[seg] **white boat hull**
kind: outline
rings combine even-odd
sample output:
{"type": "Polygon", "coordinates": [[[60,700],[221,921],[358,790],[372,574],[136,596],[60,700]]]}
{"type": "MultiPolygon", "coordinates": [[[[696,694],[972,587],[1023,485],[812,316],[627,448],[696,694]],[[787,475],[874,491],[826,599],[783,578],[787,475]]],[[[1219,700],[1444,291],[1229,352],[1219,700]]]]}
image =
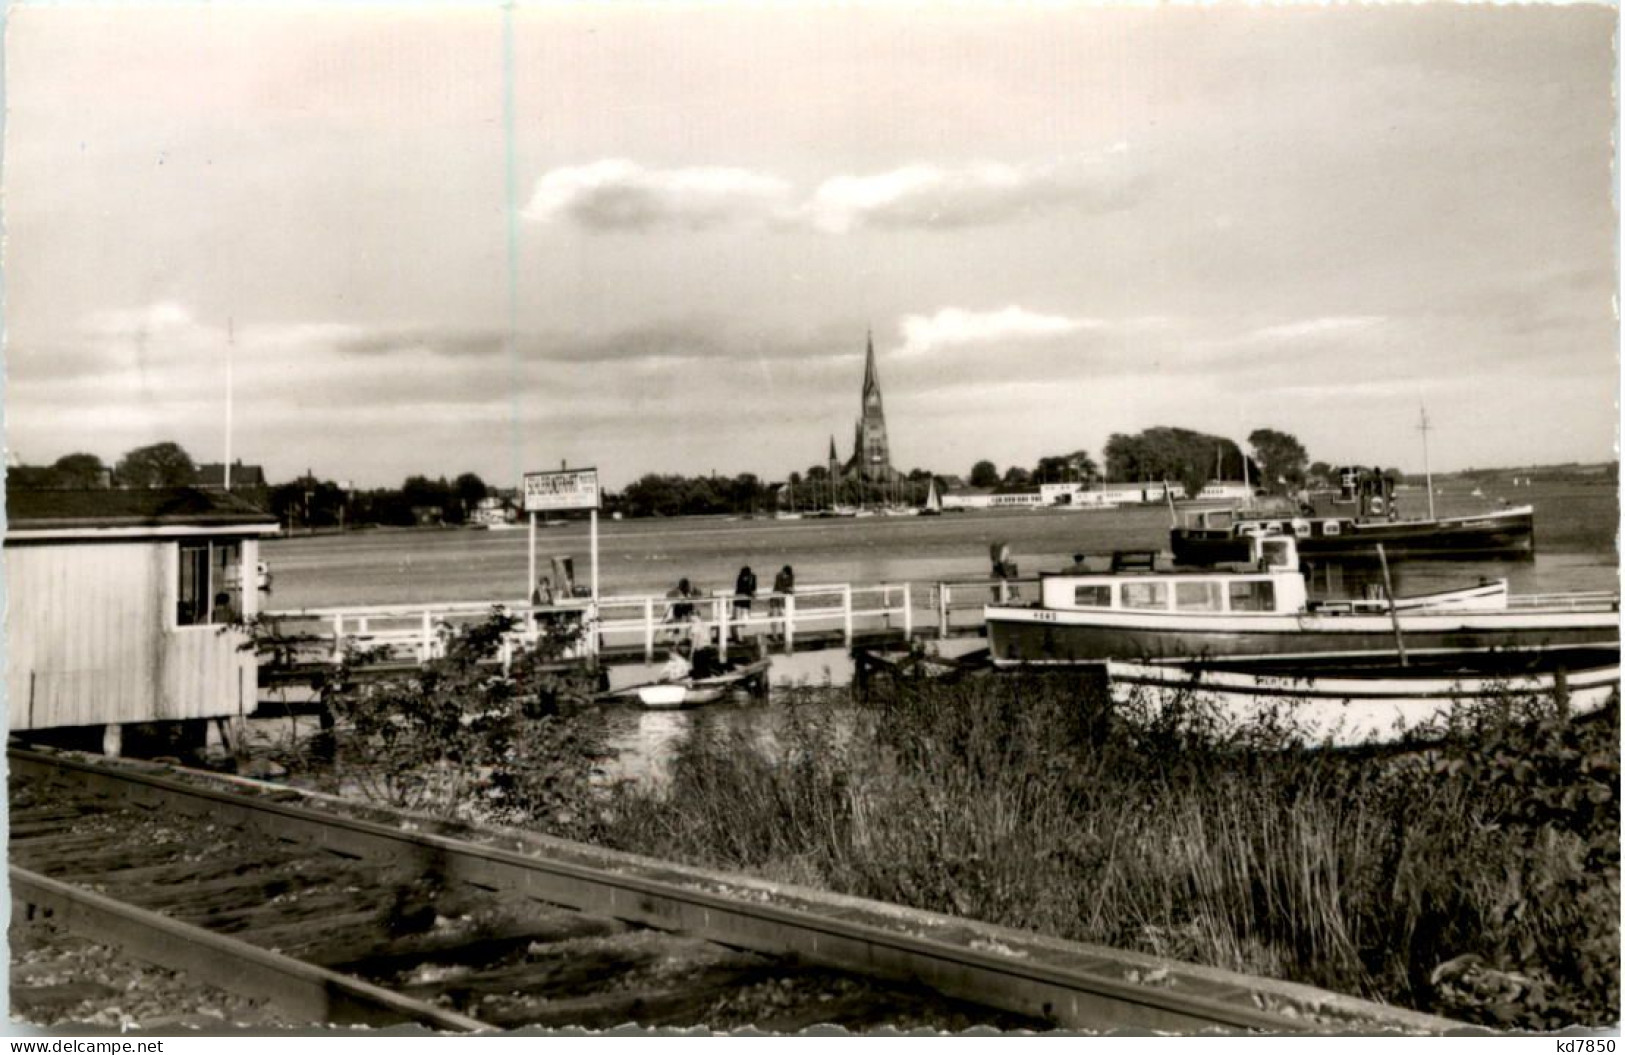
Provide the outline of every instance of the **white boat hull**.
{"type": "Polygon", "coordinates": [[[1560,681],[1570,716],[1582,716],[1604,707],[1619,691],[1620,672],[1618,662],[1558,675],[1554,672],[1497,676],[1381,675],[1353,676],[1345,672],[1320,675],[1258,674],[1231,669],[1205,669],[1197,666],[1113,661],[1104,664],[1113,700],[1128,716],[1156,717],[1171,707],[1195,708],[1230,728],[1271,720],[1282,720],[1298,742],[1339,747],[1393,742],[1424,731],[1464,704],[1511,697],[1556,699],[1560,681]]]}

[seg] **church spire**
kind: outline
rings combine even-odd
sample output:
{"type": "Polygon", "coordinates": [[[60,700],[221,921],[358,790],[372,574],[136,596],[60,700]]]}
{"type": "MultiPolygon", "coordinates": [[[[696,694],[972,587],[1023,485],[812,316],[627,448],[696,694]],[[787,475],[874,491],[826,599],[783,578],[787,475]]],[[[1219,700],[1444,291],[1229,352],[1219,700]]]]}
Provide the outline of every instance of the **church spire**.
{"type": "Polygon", "coordinates": [[[866,360],[860,419],[858,424],[854,459],[863,479],[878,481],[890,480],[892,471],[871,328],[866,334],[866,360]]]}
{"type": "Polygon", "coordinates": [[[865,375],[863,390],[865,406],[872,391],[878,400],[879,387],[871,329],[867,333],[867,345],[865,375]]]}

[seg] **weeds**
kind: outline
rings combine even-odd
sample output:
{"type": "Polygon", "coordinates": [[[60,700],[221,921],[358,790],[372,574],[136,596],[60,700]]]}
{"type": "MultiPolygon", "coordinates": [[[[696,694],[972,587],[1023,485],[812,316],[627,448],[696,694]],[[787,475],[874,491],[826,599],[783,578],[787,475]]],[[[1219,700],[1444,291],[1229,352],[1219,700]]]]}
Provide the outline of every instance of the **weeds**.
{"type": "Polygon", "coordinates": [[[679,749],[669,784],[657,791],[621,788],[602,812],[594,837],[618,847],[1026,928],[1333,988],[1492,1025],[1534,1028],[1613,1023],[1618,1003],[1618,708],[1587,724],[1498,706],[1462,716],[1438,748],[1376,757],[1296,749],[1287,715],[1232,729],[1200,709],[1135,723],[1114,718],[1101,685],[1075,677],[1031,675],[965,683],[897,683],[860,707],[786,704],[772,745],[702,722],[679,749]]]}

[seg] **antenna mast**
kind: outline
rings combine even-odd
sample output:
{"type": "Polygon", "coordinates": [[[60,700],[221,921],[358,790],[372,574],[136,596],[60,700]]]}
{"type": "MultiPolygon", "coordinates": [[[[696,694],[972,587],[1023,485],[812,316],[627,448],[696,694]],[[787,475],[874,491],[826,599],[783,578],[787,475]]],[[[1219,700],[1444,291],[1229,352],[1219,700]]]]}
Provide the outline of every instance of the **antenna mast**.
{"type": "Polygon", "coordinates": [[[1422,435],[1424,459],[1424,467],[1428,497],[1430,519],[1436,519],[1434,507],[1434,496],[1429,459],[1427,435],[1431,428],[1425,409],[1425,405],[1422,404],[1419,429],[1422,435]]]}

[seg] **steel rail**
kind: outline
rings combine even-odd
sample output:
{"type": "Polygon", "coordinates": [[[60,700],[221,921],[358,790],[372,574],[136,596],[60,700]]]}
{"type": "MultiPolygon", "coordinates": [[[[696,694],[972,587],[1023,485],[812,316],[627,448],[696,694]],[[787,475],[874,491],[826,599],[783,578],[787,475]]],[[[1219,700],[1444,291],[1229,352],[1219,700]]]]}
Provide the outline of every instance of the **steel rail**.
{"type": "Polygon", "coordinates": [[[493,1029],[488,1024],[320,967],[14,866],[8,870],[14,917],[30,918],[40,909],[71,931],[91,941],[119,946],[136,958],[202,979],[219,988],[248,997],[267,999],[301,1018],[334,1024],[379,1026],[413,1022],[443,1030],[468,1033],[493,1029]]]}
{"type": "Polygon", "coordinates": [[[396,826],[270,800],[301,795],[285,787],[231,777],[240,790],[232,794],[178,779],[15,748],[7,753],[13,775],[48,780],[65,771],[96,786],[96,792],[158,807],[178,808],[249,826],[279,838],[318,845],[343,856],[392,858],[480,888],[522,894],[533,899],[660,929],[678,931],[722,944],[896,982],[921,984],[947,996],[1072,1027],[1097,1030],[1317,1032],[1321,1031],[1441,1033],[1466,1027],[1450,1020],[1309,987],[1096,946],[1039,937],[970,921],[833,895],[810,909],[803,891],[775,900],[759,883],[582,847],[583,853],[616,865],[596,866],[527,853],[417,830],[434,822],[401,814],[396,826]],[[954,940],[923,934],[929,928],[954,940]]]}

